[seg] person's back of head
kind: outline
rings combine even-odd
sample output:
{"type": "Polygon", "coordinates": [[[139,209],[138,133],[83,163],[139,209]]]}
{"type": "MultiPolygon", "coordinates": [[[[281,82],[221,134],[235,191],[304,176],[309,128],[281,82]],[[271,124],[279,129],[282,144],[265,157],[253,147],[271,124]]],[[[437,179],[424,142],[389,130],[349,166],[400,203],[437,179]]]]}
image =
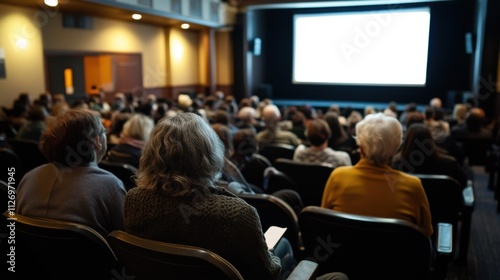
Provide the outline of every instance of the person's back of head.
{"type": "Polygon", "coordinates": [[[234,151],[233,156],[245,157],[249,157],[258,152],[258,143],[255,131],[251,129],[240,129],[233,135],[233,143],[234,151]]]}
{"type": "Polygon", "coordinates": [[[45,107],[41,105],[32,105],[29,110],[28,113],[28,120],[33,121],[44,121],[49,114],[46,108],[47,107],[45,107]]]}
{"type": "Polygon", "coordinates": [[[455,104],[452,115],[454,117],[458,124],[462,124],[466,122],[465,121],[467,115],[468,109],[466,105],[461,103],[457,104],[455,104]]]}
{"type": "Polygon", "coordinates": [[[407,129],[413,125],[414,124],[423,124],[425,119],[424,115],[421,113],[417,111],[413,111],[415,112],[409,112],[405,120],[405,125],[407,129]]]}
{"type": "Polygon", "coordinates": [[[325,114],[324,119],[327,123],[331,131],[331,137],[333,141],[343,141],[347,139],[347,134],[344,128],[341,124],[339,119],[339,115],[335,112],[332,111],[325,114]]]}
{"type": "Polygon", "coordinates": [[[126,137],[141,141],[145,141],[148,139],[149,135],[152,130],[154,126],[154,120],[150,117],[143,114],[138,113],[134,114],[124,123],[122,132],[121,134],[126,137]]]}
{"type": "Polygon", "coordinates": [[[72,167],[87,164],[94,161],[99,161],[104,155],[107,146],[105,134],[106,130],[103,125],[100,117],[98,113],[89,110],[81,109],[71,109],[53,118],[48,119],[46,127],[40,140],[40,149],[49,162],[58,162],[67,166],[72,167]]]}
{"type": "Polygon", "coordinates": [[[322,119],[315,119],[308,123],[306,130],[306,136],[308,140],[311,144],[313,146],[318,147],[326,143],[331,136],[331,131],[326,121],[322,119]]]}
{"type": "Polygon", "coordinates": [[[466,120],[466,125],[470,132],[479,132],[483,126],[484,125],[485,117],[485,113],[483,109],[476,107],[470,109],[467,115],[466,120]]]}
{"type": "Polygon", "coordinates": [[[54,104],[50,113],[50,116],[54,117],[60,114],[61,113],[66,111],[70,109],[69,105],[65,102],[58,102],[54,104]]]}
{"type": "Polygon", "coordinates": [[[425,119],[426,120],[433,120],[435,117],[435,108],[431,106],[427,106],[427,108],[426,106],[424,111],[425,119]]]}
{"type": "Polygon", "coordinates": [[[208,122],[201,117],[193,113],[181,113],[162,118],[153,129],[142,151],[136,183],[138,187],[161,190],[173,196],[187,195],[197,190],[203,191],[208,187],[214,186],[214,181],[221,173],[224,162],[224,146],[219,138],[208,122]]]}
{"type": "Polygon", "coordinates": [[[247,107],[242,107],[239,111],[237,116],[239,120],[245,123],[246,124],[252,124],[255,120],[256,115],[256,111],[254,108],[246,106],[247,107]]]}
{"type": "Polygon", "coordinates": [[[389,164],[401,145],[402,139],[402,127],[399,121],[395,118],[386,116],[381,113],[375,113],[367,116],[361,121],[356,124],[356,140],[363,156],[374,165],[382,166],[389,164]]]}
{"type": "Polygon", "coordinates": [[[432,98],[429,103],[430,106],[436,108],[442,108],[442,103],[441,99],[436,97],[437,98],[432,98]]]}
{"type": "Polygon", "coordinates": [[[262,113],[262,118],[266,125],[267,126],[274,127],[281,119],[281,113],[279,109],[276,105],[272,104],[268,104],[263,108],[262,113]]]}
{"type": "Polygon", "coordinates": [[[420,151],[419,156],[420,154],[419,160],[420,164],[425,164],[427,159],[432,158],[436,155],[436,146],[431,133],[430,129],[426,126],[420,123],[416,123],[411,125],[407,131],[401,149],[401,157],[408,161],[410,163],[416,163],[411,157],[416,155],[416,151],[420,151]]]}
{"type": "Polygon", "coordinates": [[[221,123],[216,123],[211,125],[212,128],[216,133],[224,145],[225,149],[225,155],[226,157],[230,157],[232,155],[233,151],[233,141],[231,133],[227,125],[225,125],[221,123]]]}
{"type": "Polygon", "coordinates": [[[212,119],[213,123],[217,123],[222,124],[227,126],[228,125],[232,122],[230,122],[230,117],[228,112],[224,110],[220,109],[216,111],[212,117],[212,119]]]}

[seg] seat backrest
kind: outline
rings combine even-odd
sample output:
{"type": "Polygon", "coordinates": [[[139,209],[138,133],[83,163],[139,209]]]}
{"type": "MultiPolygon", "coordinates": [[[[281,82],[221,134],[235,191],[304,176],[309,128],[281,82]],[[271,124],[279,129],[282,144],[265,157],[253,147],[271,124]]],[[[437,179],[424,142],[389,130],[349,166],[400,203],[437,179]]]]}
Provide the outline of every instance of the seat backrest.
{"type": "Polygon", "coordinates": [[[265,157],[266,158],[272,163],[270,164],[274,164],[275,160],[279,158],[293,159],[294,151],[295,153],[295,148],[293,145],[285,144],[280,144],[276,143],[274,144],[266,144],[265,146],[261,147],[258,153],[265,157]]]}
{"type": "Polygon", "coordinates": [[[431,253],[431,240],[414,224],[402,220],[372,217],[342,213],[335,211],[314,206],[308,206],[299,214],[299,223],[305,248],[306,258],[311,258],[319,264],[318,275],[333,271],[339,271],[347,274],[350,280],[367,279],[428,279],[430,275],[431,253]]]}
{"type": "Polygon", "coordinates": [[[108,280],[112,278],[114,273],[119,273],[117,259],[104,237],[91,228],[84,225],[69,222],[30,217],[17,214],[11,216],[7,210],[4,214],[8,221],[15,221],[15,258],[16,274],[22,279],[31,279],[33,274],[42,279],[97,279],[108,280]]]}
{"type": "Polygon", "coordinates": [[[120,152],[112,149],[107,152],[106,160],[111,162],[127,164],[131,165],[135,167],[136,166],[133,165],[138,163],[134,163],[134,156],[128,153],[126,153],[120,152]]]}
{"type": "Polygon", "coordinates": [[[298,218],[293,209],[284,201],[279,198],[272,195],[262,194],[238,194],[238,196],[257,209],[261,223],[264,232],[271,226],[287,227],[287,229],[284,235],[288,240],[294,249],[294,253],[299,253],[302,243],[300,239],[300,235],[298,223],[298,218]]]}
{"type": "Polygon", "coordinates": [[[254,154],[249,162],[245,164],[241,170],[241,174],[242,174],[247,182],[256,186],[263,189],[264,177],[264,173],[265,169],[272,166],[271,162],[263,156],[259,154],[254,154]]]}
{"type": "Polygon", "coordinates": [[[26,173],[32,169],[44,164],[49,163],[45,157],[39,149],[37,141],[30,140],[12,139],[8,139],[8,142],[23,164],[24,170],[26,173]]]}
{"type": "Polygon", "coordinates": [[[274,166],[276,169],[286,174],[291,179],[302,199],[304,206],[314,205],[315,206],[320,206],[325,185],[330,175],[334,169],[332,166],[328,165],[309,163],[302,163],[287,159],[280,158],[275,161],[274,166]]]}
{"type": "Polygon", "coordinates": [[[122,231],[113,231],[108,235],[107,239],[111,247],[115,253],[121,265],[123,265],[128,276],[134,276],[136,280],[146,279],[150,280],[159,279],[221,279],[242,280],[243,278],[233,265],[223,258],[216,254],[208,250],[198,247],[162,242],[143,238],[132,235],[122,231]]]}
{"type": "Polygon", "coordinates": [[[453,225],[455,230],[459,218],[459,214],[464,206],[462,191],[463,190],[459,182],[450,176],[429,174],[412,174],[420,178],[420,179],[424,188],[429,204],[434,228],[437,228],[437,223],[449,223],[453,225]]]}
{"type": "Polygon", "coordinates": [[[491,139],[485,139],[470,137],[463,137],[459,138],[454,139],[461,147],[464,154],[467,160],[468,166],[476,166],[474,165],[484,166],[487,161],[487,157],[488,153],[492,150],[493,140],[491,139]]]}
{"type": "Polygon", "coordinates": [[[134,177],[137,173],[137,169],[133,166],[128,164],[112,162],[105,160],[101,160],[98,164],[99,167],[110,172],[120,179],[123,183],[127,191],[136,186],[134,177]]]}

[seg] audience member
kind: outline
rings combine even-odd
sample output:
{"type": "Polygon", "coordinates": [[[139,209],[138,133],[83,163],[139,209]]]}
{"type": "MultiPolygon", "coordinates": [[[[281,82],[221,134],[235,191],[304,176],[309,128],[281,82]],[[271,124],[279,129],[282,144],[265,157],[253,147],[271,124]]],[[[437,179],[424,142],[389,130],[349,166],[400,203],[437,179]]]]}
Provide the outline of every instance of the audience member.
{"type": "Polygon", "coordinates": [[[255,109],[249,106],[245,106],[240,109],[237,115],[238,122],[236,123],[236,127],[239,129],[251,129],[256,133],[261,130],[261,125],[257,122],[256,117],[256,113],[255,109]]]}
{"type": "Polygon", "coordinates": [[[347,122],[347,131],[349,135],[354,136],[356,135],[356,131],[355,128],[358,122],[360,122],[363,118],[362,114],[360,112],[353,110],[352,110],[350,114],[348,116],[346,120],[347,122]]]}
{"type": "Polygon", "coordinates": [[[45,107],[41,105],[32,105],[28,113],[27,122],[19,130],[16,135],[16,139],[26,140],[30,140],[38,142],[45,128],[45,118],[49,115],[45,107]]]}
{"type": "Polygon", "coordinates": [[[145,115],[138,113],[131,116],[125,123],[121,132],[118,144],[111,148],[108,154],[108,160],[114,162],[129,164],[137,168],[138,168],[142,149],[146,140],[148,139],[150,133],[155,125],[153,119],[145,115]]]}
{"type": "Polygon", "coordinates": [[[451,117],[447,119],[447,120],[449,124],[450,128],[452,128],[457,125],[464,125],[468,109],[466,105],[462,103],[458,103],[460,104],[455,104],[451,117]]]}
{"type": "Polygon", "coordinates": [[[389,165],[400,146],[402,141],[402,126],[396,118],[384,116],[381,112],[369,115],[356,125],[357,141],[362,159],[353,167],[339,167],[334,170],[326,183],[322,200],[322,207],[342,212],[379,217],[402,219],[413,223],[422,228],[428,236],[432,235],[433,231],[428,200],[420,180],[416,177],[391,168],[389,165]]]}
{"type": "Polygon", "coordinates": [[[293,133],[289,131],[282,130],[279,126],[281,119],[281,113],[277,106],[273,104],[269,104],[264,107],[262,111],[262,117],[265,124],[265,129],[257,134],[257,138],[260,149],[269,144],[278,143],[291,145],[295,147],[300,144],[300,139],[293,133]]]}
{"type": "Polygon", "coordinates": [[[485,120],[485,113],[483,109],[476,107],[470,109],[466,117],[464,125],[457,125],[453,127],[451,133],[454,138],[458,141],[465,138],[482,139],[492,139],[492,131],[486,128],[484,124],[485,120]]]}
{"type": "Polygon", "coordinates": [[[114,175],[109,172],[99,168],[97,164],[103,157],[106,151],[106,132],[98,115],[90,110],[69,110],[49,120],[47,126],[40,140],[40,149],[49,162],[28,172],[19,183],[16,204],[18,213],[22,215],[74,222],[86,225],[94,229],[104,237],[113,230],[124,230],[123,210],[125,194],[126,192],[122,182],[114,175]]]}
{"type": "Polygon", "coordinates": [[[111,117],[111,120],[110,127],[107,133],[108,143],[112,145],[116,145],[119,144],[119,140],[123,129],[123,127],[126,122],[132,115],[131,113],[121,112],[114,112],[111,117]]]}
{"type": "Polygon", "coordinates": [[[460,166],[454,157],[447,155],[447,152],[436,145],[433,139],[429,128],[421,124],[413,124],[408,130],[405,136],[401,150],[394,158],[392,164],[393,168],[407,173],[426,174],[438,174],[450,176],[458,181],[464,189],[467,183],[467,174],[460,166]]]}
{"type": "Polygon", "coordinates": [[[408,115],[409,114],[413,112],[417,112],[417,104],[413,102],[406,104],[404,111],[403,111],[399,117],[399,119],[400,123],[405,124],[407,123],[407,119],[406,119],[408,115]]]}
{"type": "Polygon", "coordinates": [[[443,142],[450,134],[450,130],[449,123],[441,119],[441,120],[436,119],[436,108],[429,106],[428,105],[425,109],[425,116],[424,125],[428,127],[431,132],[434,141],[439,142],[443,142]]]}
{"type": "MultiPolygon", "coordinates": [[[[161,119],[155,127],[144,147],[137,176],[137,187],[127,193],[125,204],[125,222],[127,232],[145,238],[166,242],[196,246],[208,249],[218,254],[235,266],[245,279],[279,279],[281,274],[285,274],[292,270],[295,263],[290,246],[284,238],[282,243],[287,248],[281,259],[268,249],[264,239],[259,217],[255,209],[226,190],[216,187],[215,182],[224,165],[224,147],[216,133],[202,117],[192,113],[183,113],[161,119]]],[[[278,255],[283,252],[279,247],[274,252],[278,255]]]]}
{"type": "Polygon", "coordinates": [[[336,151],[329,147],[328,146],[328,141],[331,136],[331,131],[326,121],[322,119],[315,119],[307,125],[306,135],[307,139],[311,146],[307,147],[301,143],[295,150],[293,160],[298,162],[309,163],[328,164],[335,168],[339,166],[348,166],[352,165],[350,157],[348,153],[344,151],[336,151]]]}
{"type": "Polygon", "coordinates": [[[327,143],[329,147],[335,150],[344,151],[350,154],[357,149],[357,145],[355,139],[350,135],[346,131],[344,127],[340,122],[340,118],[336,112],[330,111],[325,114],[324,119],[327,123],[331,131],[331,136],[327,143]]]}

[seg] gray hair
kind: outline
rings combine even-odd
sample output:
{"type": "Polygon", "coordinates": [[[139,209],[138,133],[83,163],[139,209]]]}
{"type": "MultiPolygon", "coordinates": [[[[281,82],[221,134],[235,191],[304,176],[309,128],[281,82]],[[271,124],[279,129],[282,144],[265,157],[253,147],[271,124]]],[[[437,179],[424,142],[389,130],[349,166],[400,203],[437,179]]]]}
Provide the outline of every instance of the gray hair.
{"type": "Polygon", "coordinates": [[[361,148],[366,158],[372,163],[379,166],[382,166],[391,162],[392,158],[397,152],[402,142],[402,127],[399,121],[393,117],[385,116],[382,112],[368,115],[356,125],[356,139],[357,143],[361,148]]]}
{"type": "Polygon", "coordinates": [[[224,147],[221,141],[208,122],[201,117],[193,113],[181,113],[176,115],[162,118],[153,129],[142,151],[136,182],[138,187],[153,189],[160,189],[173,196],[187,195],[197,190],[203,191],[210,187],[214,186],[214,181],[220,176],[224,162],[224,147]]]}

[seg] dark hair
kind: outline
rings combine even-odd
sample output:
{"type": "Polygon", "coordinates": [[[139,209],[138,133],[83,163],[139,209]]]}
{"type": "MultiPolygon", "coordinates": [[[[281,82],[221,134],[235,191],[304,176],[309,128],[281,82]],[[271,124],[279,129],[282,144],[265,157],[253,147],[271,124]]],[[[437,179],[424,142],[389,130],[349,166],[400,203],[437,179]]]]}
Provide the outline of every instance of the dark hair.
{"type": "Polygon", "coordinates": [[[258,143],[254,129],[240,129],[233,135],[233,140],[234,154],[244,157],[251,156],[258,152],[258,143]]]}
{"type": "Polygon", "coordinates": [[[41,151],[49,162],[58,162],[71,167],[88,164],[96,159],[96,150],[94,141],[96,137],[106,132],[98,113],[84,109],[72,109],[58,115],[52,119],[50,117],[44,132],[41,137],[39,146],[41,151]]]}
{"type": "Polygon", "coordinates": [[[319,146],[321,145],[331,137],[331,133],[330,129],[328,125],[325,120],[319,119],[315,119],[308,123],[307,128],[307,138],[311,144],[311,145],[315,146],[319,146]]]}
{"type": "Polygon", "coordinates": [[[330,141],[334,143],[334,144],[341,143],[347,140],[348,138],[347,132],[346,132],[344,127],[340,124],[337,113],[333,111],[332,111],[325,113],[324,119],[327,123],[329,127],[331,132],[331,136],[330,141]]]}
{"type": "Polygon", "coordinates": [[[438,151],[429,128],[423,124],[415,123],[409,127],[405,136],[400,152],[400,156],[405,160],[410,163],[413,161],[412,156],[417,150],[422,153],[418,153],[419,157],[424,157],[419,159],[419,161],[425,162],[430,159],[438,157],[438,151]]]}

